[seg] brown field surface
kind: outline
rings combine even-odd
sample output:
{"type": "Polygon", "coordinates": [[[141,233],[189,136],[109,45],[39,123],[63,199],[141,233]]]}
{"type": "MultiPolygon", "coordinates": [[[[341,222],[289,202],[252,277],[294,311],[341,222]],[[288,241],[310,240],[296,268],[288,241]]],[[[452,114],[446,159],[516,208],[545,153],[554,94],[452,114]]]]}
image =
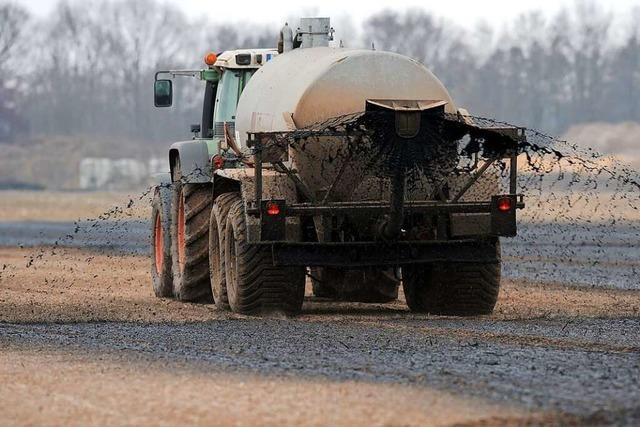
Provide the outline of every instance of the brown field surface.
{"type": "MultiPolygon", "coordinates": [[[[469,318],[442,317],[409,313],[403,297],[391,304],[337,303],[311,297],[309,285],[302,314],[293,318],[275,315],[263,318],[242,316],[218,310],[212,305],[193,304],[155,297],[150,284],[148,256],[126,255],[119,251],[45,246],[32,248],[0,247],[0,425],[140,425],[242,425],[395,426],[452,425],[486,426],[639,424],[640,370],[640,291],[582,287],[504,279],[494,314],[469,318]]],[[[96,217],[120,207],[115,219],[146,219],[149,201],[121,193],[27,192],[0,191],[0,221],[68,221],[96,217]]],[[[127,239],[126,230],[114,239],[127,239]]]]}
{"type": "Polygon", "coordinates": [[[147,201],[139,201],[140,194],[121,192],[80,192],[58,191],[15,191],[5,190],[0,192],[0,221],[74,221],[80,219],[96,218],[116,207],[126,210],[125,216],[135,218],[146,218],[150,212],[147,201]],[[126,208],[130,201],[134,201],[131,208],[126,208]]]}
{"type": "MultiPolygon", "coordinates": [[[[155,298],[150,285],[149,260],[146,256],[111,255],[71,248],[50,248],[30,249],[0,248],[0,260],[7,266],[1,275],[0,322],[84,322],[99,321],[190,322],[232,317],[243,317],[217,311],[212,305],[186,304],[172,300],[155,298]],[[33,264],[26,268],[32,258],[33,264]]],[[[504,280],[494,319],[529,319],[563,317],[607,317],[636,316],[640,314],[640,292],[631,290],[587,289],[559,285],[529,283],[504,280]]],[[[382,311],[415,317],[405,311],[404,301],[380,306],[382,311]]],[[[351,317],[361,320],[368,318],[356,309],[351,317]]],[[[343,318],[345,314],[340,311],[335,317],[343,318]]],[[[300,318],[313,318],[313,313],[300,318]]],[[[354,304],[361,307],[370,306],[354,304]]]]}
{"type": "MultiPolygon", "coordinates": [[[[64,332],[68,345],[57,343],[60,332],[53,333],[54,339],[28,339],[31,330],[94,325],[98,328],[148,328],[155,324],[171,336],[177,328],[199,325],[215,333],[216,324],[251,323],[268,330],[270,322],[281,324],[285,318],[261,320],[217,311],[213,306],[183,303],[154,297],[149,283],[148,260],[145,256],[117,256],[76,249],[26,249],[2,248],[0,258],[5,266],[0,277],[0,324],[25,330],[18,335],[0,332],[0,421],[6,425],[195,425],[466,425],[579,424],[609,420],[600,414],[575,415],[554,410],[541,410],[504,400],[487,399],[434,386],[285,374],[264,370],[264,374],[238,369],[224,370],[183,357],[178,358],[128,349],[99,349],[100,344],[83,344],[77,333],[64,332]]],[[[408,313],[403,302],[373,306],[307,300],[302,316],[285,321],[293,326],[305,328],[320,325],[358,330],[380,330],[396,334],[411,333],[418,339],[454,341],[466,344],[480,342],[529,348],[634,354],[640,350],[631,343],[583,340],[579,337],[523,333],[517,330],[497,331],[482,326],[500,323],[541,327],[556,318],[565,328],[595,319],[637,317],[640,309],[640,292],[585,289],[505,281],[495,315],[472,320],[473,328],[453,320],[408,313]]],[[[144,334],[127,338],[146,346],[144,334]]],[[[362,337],[374,346],[376,337],[362,337]]],[[[247,343],[260,338],[249,335],[247,343]]]]}
{"type": "Polygon", "coordinates": [[[0,419],[15,425],[220,425],[264,425],[268,426],[299,425],[374,425],[378,426],[407,425],[441,425],[471,422],[498,416],[516,421],[523,413],[505,405],[490,404],[479,399],[465,399],[442,391],[390,385],[293,379],[236,374],[212,374],[179,362],[155,363],[112,355],[85,355],[59,351],[4,350],[0,352],[0,378],[12,379],[0,392],[2,413],[0,419]],[[47,371],[38,373],[45,365],[47,371]]]}

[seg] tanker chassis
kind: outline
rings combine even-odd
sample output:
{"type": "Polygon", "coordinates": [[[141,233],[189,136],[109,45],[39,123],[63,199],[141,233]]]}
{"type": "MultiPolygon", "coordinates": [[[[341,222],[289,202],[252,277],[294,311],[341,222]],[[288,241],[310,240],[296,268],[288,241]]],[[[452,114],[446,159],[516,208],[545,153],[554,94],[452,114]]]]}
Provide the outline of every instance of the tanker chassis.
{"type": "Polygon", "coordinates": [[[201,124],[192,126],[193,139],[170,145],[168,173],[157,176],[152,212],[152,276],[155,295],[193,302],[213,302],[221,309],[247,314],[275,311],[294,314],[301,310],[309,275],[315,297],[366,302],[395,301],[401,283],[409,309],[415,312],[465,316],[491,313],[498,297],[501,267],[499,238],[516,236],[516,210],[525,207],[516,187],[518,146],[524,142],[524,131],[511,127],[481,127],[456,107],[447,90],[433,74],[415,60],[389,52],[328,47],[333,33],[328,18],[304,18],[295,33],[287,25],[281,30],[277,49],[246,49],[206,55],[204,71],[158,71],[153,87],[156,107],[172,106],[174,76],[191,76],[205,81],[201,124]],[[456,166],[462,153],[473,159],[471,166],[461,169],[456,166]],[[507,165],[508,175],[489,172],[495,164],[507,165]],[[476,151],[460,153],[460,140],[476,151]]]}

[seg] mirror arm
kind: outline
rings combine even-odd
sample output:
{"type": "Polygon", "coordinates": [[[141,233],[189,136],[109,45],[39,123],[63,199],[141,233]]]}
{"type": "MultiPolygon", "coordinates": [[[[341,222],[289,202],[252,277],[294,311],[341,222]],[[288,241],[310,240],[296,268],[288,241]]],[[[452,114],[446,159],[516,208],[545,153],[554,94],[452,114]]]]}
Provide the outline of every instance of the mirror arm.
{"type": "Polygon", "coordinates": [[[155,72],[155,80],[157,81],[159,75],[164,74],[168,74],[172,78],[179,76],[183,77],[187,77],[200,78],[201,70],[163,70],[155,72]]]}
{"type": "Polygon", "coordinates": [[[180,77],[189,77],[196,78],[202,80],[217,82],[220,77],[220,72],[215,69],[202,69],[200,70],[163,70],[155,72],[155,80],[158,80],[159,75],[164,74],[168,74],[171,78],[180,77]]]}

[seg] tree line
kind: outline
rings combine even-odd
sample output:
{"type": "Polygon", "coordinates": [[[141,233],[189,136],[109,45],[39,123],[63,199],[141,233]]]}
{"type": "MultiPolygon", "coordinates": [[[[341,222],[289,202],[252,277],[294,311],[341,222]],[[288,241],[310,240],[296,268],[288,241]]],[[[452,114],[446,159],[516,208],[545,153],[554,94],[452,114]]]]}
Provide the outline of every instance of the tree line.
{"type": "MultiPolygon", "coordinates": [[[[275,47],[278,27],[247,24],[212,25],[204,19],[189,19],[174,5],[154,0],[104,0],[73,2],[61,1],[46,18],[36,18],[18,5],[0,1],[0,141],[14,141],[37,136],[95,136],[101,140],[112,139],[166,144],[170,140],[188,137],[188,124],[198,121],[202,92],[199,82],[187,79],[176,81],[175,109],[158,110],[153,107],[151,90],[154,72],[159,69],[201,67],[203,54],[212,49],[218,51],[246,47],[275,47]]],[[[408,55],[426,64],[448,87],[457,103],[476,115],[494,118],[559,134],[575,123],[599,121],[640,121],[640,10],[631,10],[626,27],[614,26],[614,17],[600,9],[596,2],[582,1],[553,16],[532,12],[513,18],[513,22],[499,31],[486,25],[466,29],[423,10],[382,11],[365,20],[355,40],[344,40],[344,46],[383,49],[408,55]]]]}

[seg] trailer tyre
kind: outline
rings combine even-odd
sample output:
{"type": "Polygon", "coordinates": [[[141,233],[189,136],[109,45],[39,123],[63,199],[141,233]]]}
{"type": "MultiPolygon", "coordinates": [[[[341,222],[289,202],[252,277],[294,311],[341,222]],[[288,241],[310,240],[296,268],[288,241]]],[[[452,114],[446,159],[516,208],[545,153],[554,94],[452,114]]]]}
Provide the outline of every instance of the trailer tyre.
{"type": "Polygon", "coordinates": [[[209,303],[213,302],[209,272],[209,226],[212,194],[210,184],[182,183],[177,180],[174,184],[171,232],[172,240],[172,262],[174,295],[179,301],[209,303]]]}
{"type": "Polygon", "coordinates": [[[237,193],[225,193],[220,195],[215,199],[213,207],[211,211],[209,231],[209,255],[210,277],[212,291],[214,300],[217,307],[222,310],[230,310],[228,299],[226,281],[225,256],[225,250],[224,250],[226,238],[225,234],[227,217],[232,204],[237,198],[237,193]]]}
{"type": "Polygon", "coordinates": [[[407,304],[411,311],[438,315],[469,316],[491,314],[497,301],[499,291],[501,274],[500,253],[499,242],[495,246],[497,262],[488,263],[452,263],[403,267],[403,287],[407,304]]]}
{"type": "Polygon", "coordinates": [[[173,296],[173,279],[172,270],[170,226],[171,220],[171,188],[168,186],[159,186],[155,188],[152,203],[151,226],[151,250],[152,254],[151,265],[151,273],[153,288],[156,297],[164,298],[173,296]]]}
{"type": "Polygon", "coordinates": [[[332,299],[338,301],[374,303],[384,303],[395,301],[398,297],[399,281],[395,278],[392,270],[370,269],[349,270],[327,267],[311,267],[312,287],[314,296],[332,299]]]}
{"type": "Polygon", "coordinates": [[[271,251],[267,248],[247,243],[247,227],[244,209],[244,203],[236,192],[227,217],[225,233],[225,259],[226,281],[229,305],[234,312],[245,314],[253,314],[269,312],[279,312],[291,315],[300,312],[304,298],[305,276],[305,267],[282,267],[274,266],[271,251]]]}

